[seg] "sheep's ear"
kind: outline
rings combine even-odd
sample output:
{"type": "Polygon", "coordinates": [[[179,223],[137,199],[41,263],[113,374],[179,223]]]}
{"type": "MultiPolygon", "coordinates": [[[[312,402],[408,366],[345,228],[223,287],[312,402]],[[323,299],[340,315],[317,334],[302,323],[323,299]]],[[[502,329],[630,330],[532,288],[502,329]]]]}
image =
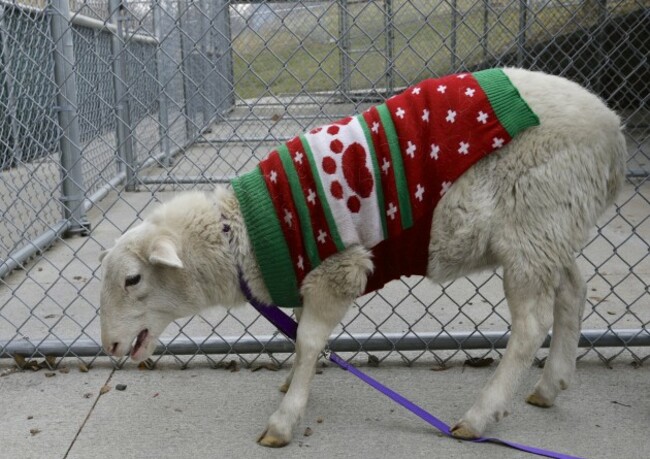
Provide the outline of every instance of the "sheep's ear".
{"type": "Polygon", "coordinates": [[[102,250],[99,255],[99,260],[100,264],[108,253],[108,250],[102,250]]]}
{"type": "Polygon", "coordinates": [[[183,264],[181,260],[178,256],[176,245],[170,239],[161,237],[156,239],[152,244],[150,253],[148,259],[150,263],[162,265],[175,268],[183,268],[183,264]]]}

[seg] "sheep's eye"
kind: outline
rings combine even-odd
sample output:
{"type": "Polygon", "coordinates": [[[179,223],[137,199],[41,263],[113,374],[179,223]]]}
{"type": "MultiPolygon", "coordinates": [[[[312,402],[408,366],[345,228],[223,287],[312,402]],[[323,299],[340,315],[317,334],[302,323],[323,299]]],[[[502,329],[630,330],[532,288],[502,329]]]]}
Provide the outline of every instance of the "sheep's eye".
{"type": "Polygon", "coordinates": [[[137,274],[135,275],[131,275],[126,277],[125,282],[125,287],[127,287],[135,285],[139,283],[141,279],[141,275],[137,274]]]}

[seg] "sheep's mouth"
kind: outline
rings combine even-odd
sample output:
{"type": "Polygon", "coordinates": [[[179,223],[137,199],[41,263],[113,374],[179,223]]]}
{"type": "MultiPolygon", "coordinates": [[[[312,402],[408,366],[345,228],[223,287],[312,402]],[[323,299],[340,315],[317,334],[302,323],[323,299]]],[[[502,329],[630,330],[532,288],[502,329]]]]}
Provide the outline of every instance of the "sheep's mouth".
{"type": "Polygon", "coordinates": [[[140,331],[135,339],[135,342],[133,346],[130,354],[133,359],[135,356],[140,350],[144,346],[145,342],[149,336],[149,332],[148,329],[142,329],[144,330],[140,331]]]}

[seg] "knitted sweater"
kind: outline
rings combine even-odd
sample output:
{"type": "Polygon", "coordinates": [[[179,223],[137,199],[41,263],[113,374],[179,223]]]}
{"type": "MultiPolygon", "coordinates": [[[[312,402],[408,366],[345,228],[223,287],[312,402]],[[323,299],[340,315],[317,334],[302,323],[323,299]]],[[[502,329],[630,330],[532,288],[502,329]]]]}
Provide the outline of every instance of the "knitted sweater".
{"type": "Polygon", "coordinates": [[[425,275],[432,218],[436,205],[455,180],[481,158],[506,144],[521,130],[540,124],[538,119],[502,70],[492,69],[473,73],[465,73],[427,80],[354,117],[349,117],[298,136],[273,150],[253,171],[232,181],[263,279],[274,303],[286,307],[301,307],[300,285],[307,274],[329,256],[357,244],[372,250],[375,269],[368,282],[367,291],[372,291],[403,275],[425,275]]]}

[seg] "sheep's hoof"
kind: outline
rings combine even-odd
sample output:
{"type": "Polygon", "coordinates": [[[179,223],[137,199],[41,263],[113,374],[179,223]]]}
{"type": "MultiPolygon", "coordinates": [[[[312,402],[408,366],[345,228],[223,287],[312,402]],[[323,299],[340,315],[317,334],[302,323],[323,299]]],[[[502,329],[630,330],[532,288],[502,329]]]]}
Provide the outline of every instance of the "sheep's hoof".
{"type": "Polygon", "coordinates": [[[287,393],[288,389],[289,391],[290,384],[285,382],[285,383],[282,384],[279,389],[281,393],[287,393]]]}
{"type": "Polygon", "coordinates": [[[268,428],[260,436],[257,441],[257,443],[263,446],[267,447],[278,448],[286,446],[290,442],[280,438],[268,433],[268,428]]]}
{"type": "Polygon", "coordinates": [[[451,434],[456,438],[468,440],[475,439],[481,436],[473,430],[466,421],[461,421],[455,425],[451,430],[451,434]]]}
{"type": "Polygon", "coordinates": [[[550,401],[536,392],[532,392],[526,399],[526,402],[537,407],[548,408],[553,406],[553,402],[550,401]]]}

